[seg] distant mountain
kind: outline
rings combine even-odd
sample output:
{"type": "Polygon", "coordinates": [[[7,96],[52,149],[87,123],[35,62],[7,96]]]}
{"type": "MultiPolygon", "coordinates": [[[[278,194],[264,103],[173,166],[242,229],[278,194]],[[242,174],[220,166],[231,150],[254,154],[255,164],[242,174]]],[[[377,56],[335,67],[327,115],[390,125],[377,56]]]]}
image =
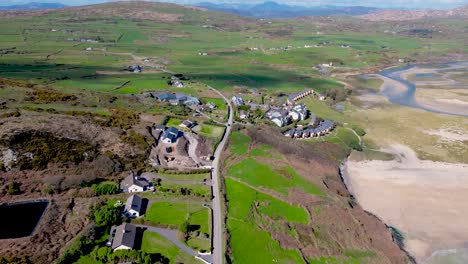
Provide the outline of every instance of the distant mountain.
{"type": "Polygon", "coordinates": [[[0,10],[28,10],[47,9],[55,9],[67,7],[66,5],[59,3],[47,3],[33,2],[19,5],[1,6],[0,5],[0,10]]]}
{"type": "Polygon", "coordinates": [[[370,14],[367,14],[359,16],[361,18],[372,21],[404,21],[421,19],[426,18],[461,18],[465,19],[468,18],[468,5],[466,6],[450,10],[418,10],[414,11],[406,10],[385,10],[370,14]]]}
{"type": "Polygon", "coordinates": [[[237,4],[228,3],[224,4],[216,4],[209,2],[198,3],[197,6],[216,11],[220,11],[237,15],[261,18],[289,18],[307,16],[318,16],[341,15],[361,15],[373,13],[382,10],[380,9],[371,7],[353,6],[349,7],[333,6],[308,7],[300,6],[294,6],[276,3],[276,2],[270,1],[255,5],[237,4]]]}

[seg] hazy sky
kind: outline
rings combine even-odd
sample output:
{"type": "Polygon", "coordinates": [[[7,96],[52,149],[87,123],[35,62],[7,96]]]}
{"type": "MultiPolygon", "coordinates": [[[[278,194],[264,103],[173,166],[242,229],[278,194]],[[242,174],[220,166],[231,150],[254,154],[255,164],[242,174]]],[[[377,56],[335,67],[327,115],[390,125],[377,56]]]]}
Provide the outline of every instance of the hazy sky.
{"type": "MultiPolygon", "coordinates": [[[[356,5],[382,7],[395,7],[418,8],[441,8],[445,9],[457,7],[464,5],[468,5],[468,0],[277,0],[275,2],[293,5],[311,6],[322,5],[336,5],[345,6],[356,5]]],[[[114,0],[0,0],[0,5],[6,5],[21,4],[29,2],[58,2],[69,5],[78,5],[109,2],[114,0]]],[[[261,3],[267,0],[168,0],[165,2],[172,2],[184,4],[191,4],[201,2],[226,3],[246,3],[250,4],[255,3],[261,3]]]]}

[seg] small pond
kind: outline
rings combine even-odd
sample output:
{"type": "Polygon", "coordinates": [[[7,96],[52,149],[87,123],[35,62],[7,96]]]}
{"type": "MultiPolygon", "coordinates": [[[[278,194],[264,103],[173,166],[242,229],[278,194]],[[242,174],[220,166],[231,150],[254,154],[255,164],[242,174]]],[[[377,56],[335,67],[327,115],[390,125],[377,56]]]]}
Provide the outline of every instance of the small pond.
{"type": "Polygon", "coordinates": [[[7,204],[0,205],[0,239],[19,238],[29,236],[33,233],[36,227],[39,223],[48,204],[48,200],[39,200],[41,201],[21,202],[17,203],[7,204]]]}

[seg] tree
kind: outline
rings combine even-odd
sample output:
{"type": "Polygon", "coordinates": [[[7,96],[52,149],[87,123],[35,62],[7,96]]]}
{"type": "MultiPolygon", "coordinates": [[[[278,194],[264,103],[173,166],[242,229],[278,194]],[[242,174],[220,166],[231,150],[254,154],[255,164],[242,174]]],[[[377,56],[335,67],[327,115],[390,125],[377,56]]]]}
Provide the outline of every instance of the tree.
{"type": "Polygon", "coordinates": [[[107,247],[102,247],[97,250],[97,254],[96,256],[98,260],[103,262],[106,263],[107,263],[109,258],[111,257],[112,253],[112,252],[111,248],[107,247]]]}
{"type": "Polygon", "coordinates": [[[120,209],[115,207],[112,205],[103,205],[95,210],[92,214],[92,218],[96,223],[99,226],[110,226],[118,223],[120,219],[120,209]]]}

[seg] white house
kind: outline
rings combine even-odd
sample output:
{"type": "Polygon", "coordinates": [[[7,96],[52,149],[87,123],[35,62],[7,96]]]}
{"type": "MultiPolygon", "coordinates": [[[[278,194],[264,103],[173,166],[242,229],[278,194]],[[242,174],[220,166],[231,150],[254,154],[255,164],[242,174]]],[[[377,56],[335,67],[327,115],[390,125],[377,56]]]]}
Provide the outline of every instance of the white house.
{"type": "Polygon", "coordinates": [[[238,95],[234,95],[231,99],[235,106],[240,106],[245,104],[244,101],[242,97],[238,95]]]}
{"type": "Polygon", "coordinates": [[[245,119],[249,117],[249,113],[246,111],[243,110],[239,111],[239,118],[241,119],[245,119]]]}
{"type": "Polygon", "coordinates": [[[125,192],[133,193],[138,192],[150,191],[153,188],[151,183],[146,179],[141,177],[139,177],[132,172],[132,173],[125,178],[122,182],[121,185],[121,189],[125,192]]]}
{"type": "Polygon", "coordinates": [[[125,223],[121,224],[123,225],[118,226],[112,231],[110,232],[115,232],[114,237],[112,241],[112,246],[111,246],[114,252],[118,250],[131,250],[134,248],[135,244],[135,240],[137,231],[137,227],[133,225],[125,223]]]}
{"type": "Polygon", "coordinates": [[[307,117],[308,111],[304,104],[301,104],[294,106],[288,114],[288,116],[292,118],[292,120],[296,121],[301,120],[305,120],[307,117]]]}
{"type": "Polygon", "coordinates": [[[127,199],[127,200],[124,207],[124,215],[131,218],[140,217],[142,214],[141,209],[142,211],[142,198],[134,194],[127,199]]]}

